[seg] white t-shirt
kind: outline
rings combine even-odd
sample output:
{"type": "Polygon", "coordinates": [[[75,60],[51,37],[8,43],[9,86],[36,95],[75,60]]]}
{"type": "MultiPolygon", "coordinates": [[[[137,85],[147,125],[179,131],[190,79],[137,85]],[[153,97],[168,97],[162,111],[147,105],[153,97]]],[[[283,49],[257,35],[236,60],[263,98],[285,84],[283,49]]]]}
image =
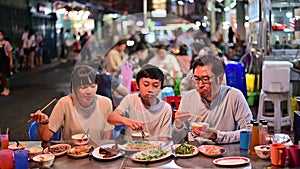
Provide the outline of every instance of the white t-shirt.
{"type": "MultiPolygon", "coordinates": [[[[157,140],[158,137],[170,137],[171,135],[171,131],[172,115],[171,106],[167,103],[164,101],[159,99],[159,101],[157,105],[151,106],[150,107],[143,104],[141,99],[138,93],[133,93],[135,94],[130,94],[125,97],[117,108],[119,110],[122,112],[122,116],[127,117],[131,119],[135,119],[141,121],[145,123],[144,127],[145,129],[144,131],[149,133],[150,139],[157,140]]],[[[126,128],[125,132],[126,136],[130,137],[133,132],[130,128],[126,128]]]]}
{"type": "Polygon", "coordinates": [[[55,132],[59,130],[62,126],[63,131],[62,138],[64,140],[71,140],[71,136],[75,134],[85,133],[89,128],[90,138],[96,140],[101,140],[103,136],[103,132],[106,131],[113,130],[114,126],[107,122],[107,118],[108,114],[112,112],[112,104],[110,99],[99,95],[96,95],[92,105],[87,108],[80,106],[80,105],[75,98],[75,95],[71,94],[61,98],[55,106],[51,114],[49,121],[49,129],[55,132]]]}
{"type": "Polygon", "coordinates": [[[30,34],[28,32],[24,32],[22,35],[22,40],[23,42],[22,47],[25,48],[29,48],[30,47],[29,44],[28,34],[30,34]]]}

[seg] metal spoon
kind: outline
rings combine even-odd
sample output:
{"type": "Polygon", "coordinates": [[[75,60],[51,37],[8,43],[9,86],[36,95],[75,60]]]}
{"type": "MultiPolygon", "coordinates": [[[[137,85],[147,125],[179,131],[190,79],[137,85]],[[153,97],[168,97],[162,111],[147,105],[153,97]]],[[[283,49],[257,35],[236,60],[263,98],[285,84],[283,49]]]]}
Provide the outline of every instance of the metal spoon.
{"type": "Polygon", "coordinates": [[[91,129],[87,129],[87,132],[82,136],[82,140],[86,135],[88,138],[89,130],[91,129]]]}
{"type": "Polygon", "coordinates": [[[16,140],[17,145],[17,149],[20,145],[22,149],[23,147],[24,149],[23,145],[18,141],[20,140],[16,140]]]}
{"type": "Polygon", "coordinates": [[[93,145],[89,150],[88,154],[89,152],[89,161],[91,161],[92,157],[92,153],[94,149],[93,145]]]}

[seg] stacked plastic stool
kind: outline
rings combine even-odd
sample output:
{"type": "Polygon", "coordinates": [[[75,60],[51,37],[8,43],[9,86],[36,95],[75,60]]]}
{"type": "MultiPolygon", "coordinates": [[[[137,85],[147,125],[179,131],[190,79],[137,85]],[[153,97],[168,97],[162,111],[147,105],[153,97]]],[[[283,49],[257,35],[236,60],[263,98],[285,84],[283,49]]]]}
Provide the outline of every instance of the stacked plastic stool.
{"type": "Polygon", "coordinates": [[[257,118],[258,120],[263,119],[267,120],[269,122],[268,125],[274,127],[274,133],[281,133],[281,126],[290,126],[290,130],[293,131],[293,126],[291,113],[291,103],[289,91],[290,87],[290,68],[294,65],[287,61],[264,61],[263,65],[262,76],[262,87],[260,95],[258,113],[257,118]],[[265,112],[266,108],[266,102],[272,102],[274,106],[274,113],[268,114],[270,113],[265,112]],[[287,103],[287,114],[284,116],[282,104],[285,100],[287,103]]]}
{"type": "Polygon", "coordinates": [[[247,97],[246,79],[246,74],[244,64],[241,62],[235,62],[231,61],[226,64],[225,76],[226,74],[226,84],[229,86],[234,87],[238,89],[242,92],[246,99],[247,97]]]}

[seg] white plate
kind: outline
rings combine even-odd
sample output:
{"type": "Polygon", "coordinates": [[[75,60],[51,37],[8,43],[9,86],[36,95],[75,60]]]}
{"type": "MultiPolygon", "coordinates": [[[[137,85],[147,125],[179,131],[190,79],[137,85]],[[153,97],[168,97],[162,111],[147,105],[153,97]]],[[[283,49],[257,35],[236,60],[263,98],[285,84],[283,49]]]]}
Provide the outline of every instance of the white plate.
{"type": "Polygon", "coordinates": [[[107,158],[103,158],[103,155],[99,154],[99,151],[100,147],[105,148],[112,148],[112,146],[116,145],[114,144],[105,144],[107,145],[103,145],[94,149],[94,151],[92,153],[93,157],[94,157],[101,160],[107,160],[114,159],[123,155],[120,151],[116,156],[115,156],[107,158]]]}
{"type": "Polygon", "coordinates": [[[142,162],[152,162],[161,160],[167,158],[172,155],[172,151],[171,153],[170,149],[162,149],[167,151],[167,154],[162,156],[158,158],[154,158],[149,160],[141,160],[136,157],[139,156],[142,154],[150,154],[149,152],[157,149],[148,149],[150,150],[146,150],[135,153],[131,156],[131,158],[133,161],[142,162]]]}
{"type": "Polygon", "coordinates": [[[91,148],[93,147],[90,145],[82,145],[80,146],[76,146],[68,150],[67,154],[72,157],[75,158],[80,158],[87,157],[89,154],[90,147],[91,148]],[[79,154],[73,153],[71,152],[76,152],[74,151],[78,151],[78,153],[81,153],[79,154]]]}
{"type": "Polygon", "coordinates": [[[119,145],[119,148],[126,151],[130,151],[134,152],[144,150],[152,149],[164,146],[166,143],[162,141],[144,141],[139,140],[135,141],[130,141],[133,143],[142,143],[140,142],[148,143],[155,146],[152,146],[154,147],[148,148],[144,147],[144,146],[139,149],[131,149],[127,147],[127,143],[122,145],[119,145]]]}
{"type": "MultiPolygon", "coordinates": [[[[193,156],[198,154],[198,150],[197,147],[194,146],[189,144],[186,144],[186,146],[190,146],[194,147],[194,152],[191,154],[180,154],[176,153],[176,156],[179,157],[188,157],[193,156]]],[[[173,148],[176,152],[176,148],[180,146],[182,144],[175,144],[174,146],[173,144],[173,148]]]]}
{"type": "Polygon", "coordinates": [[[224,154],[225,152],[226,154],[226,149],[220,146],[210,145],[201,145],[203,146],[199,146],[198,149],[200,152],[207,156],[212,157],[218,157],[224,154]]]}
{"type": "Polygon", "coordinates": [[[232,156],[234,157],[226,157],[220,158],[213,160],[213,163],[217,165],[227,166],[231,166],[240,165],[246,164],[250,162],[250,159],[246,157],[232,156]]]}
{"type": "MultiPolygon", "coordinates": [[[[56,156],[60,156],[65,154],[65,152],[66,154],[68,150],[72,148],[71,147],[69,144],[58,144],[50,146],[51,150],[52,150],[56,148],[63,148],[64,146],[64,151],[54,152],[50,152],[56,156]]],[[[47,147],[44,151],[45,154],[48,154],[48,149],[47,147]]]]}
{"type": "Polygon", "coordinates": [[[16,143],[8,146],[8,149],[13,150],[25,149],[27,147],[27,143],[23,142],[20,142],[20,146],[19,144],[18,148],[16,143]]]}

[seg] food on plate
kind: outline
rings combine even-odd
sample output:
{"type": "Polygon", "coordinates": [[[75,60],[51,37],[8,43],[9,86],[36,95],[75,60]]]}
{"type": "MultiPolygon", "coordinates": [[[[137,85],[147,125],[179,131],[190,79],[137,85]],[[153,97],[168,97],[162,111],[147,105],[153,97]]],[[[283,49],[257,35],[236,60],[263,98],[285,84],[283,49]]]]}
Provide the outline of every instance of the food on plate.
{"type": "Polygon", "coordinates": [[[35,161],[38,165],[38,167],[43,168],[48,168],[52,165],[55,158],[55,155],[51,154],[40,154],[42,155],[38,155],[34,157],[33,156],[33,161],[35,161]]]}
{"type": "Polygon", "coordinates": [[[183,143],[175,149],[176,154],[186,155],[187,154],[193,154],[195,150],[195,147],[191,145],[187,145],[185,141],[184,143],[183,143]]]}
{"type": "Polygon", "coordinates": [[[44,152],[45,154],[50,153],[56,155],[54,156],[59,156],[65,154],[70,148],[71,150],[71,146],[68,144],[58,144],[50,146],[50,150],[49,151],[49,147],[44,150],[44,152]]]}
{"type": "Polygon", "coordinates": [[[193,132],[195,130],[197,130],[199,132],[209,127],[209,124],[205,122],[194,122],[191,124],[193,132]]]}
{"type": "Polygon", "coordinates": [[[155,144],[150,142],[144,141],[128,141],[126,144],[126,149],[133,150],[146,150],[156,148],[163,145],[159,144],[161,143],[155,144]]]}
{"type": "Polygon", "coordinates": [[[102,157],[103,158],[110,158],[115,156],[119,153],[118,151],[118,147],[114,145],[110,147],[100,147],[99,149],[99,153],[102,157]]]}
{"type": "Polygon", "coordinates": [[[143,132],[139,132],[135,133],[132,133],[131,135],[133,139],[148,139],[149,137],[149,133],[145,132],[141,133],[143,132]]]}
{"type": "Polygon", "coordinates": [[[23,149],[27,147],[27,144],[23,142],[20,142],[19,145],[16,143],[8,146],[9,149],[14,150],[23,149]]]}
{"type": "Polygon", "coordinates": [[[25,149],[28,150],[28,158],[31,159],[35,156],[41,154],[42,154],[43,150],[43,148],[39,146],[33,146],[25,149]]]}
{"type": "Polygon", "coordinates": [[[88,154],[90,150],[92,147],[91,145],[83,145],[81,146],[76,146],[70,149],[68,152],[69,155],[73,155],[77,156],[76,155],[78,156],[88,154]]]}
{"type": "Polygon", "coordinates": [[[199,147],[198,150],[202,153],[208,156],[215,157],[220,156],[226,152],[226,149],[220,146],[210,145],[203,145],[199,147]]]}
{"type": "Polygon", "coordinates": [[[258,145],[260,146],[255,146],[254,148],[256,153],[259,158],[264,159],[269,159],[271,155],[270,148],[270,146],[268,145],[258,145]]]}
{"type": "Polygon", "coordinates": [[[84,145],[88,143],[89,141],[89,137],[84,133],[80,134],[76,134],[72,136],[72,139],[75,145],[84,145]]]}
{"type": "Polygon", "coordinates": [[[168,151],[166,150],[161,149],[163,148],[160,148],[156,149],[152,149],[144,152],[138,153],[135,157],[136,159],[141,160],[150,161],[148,160],[156,159],[160,158],[168,154],[168,151]]]}

